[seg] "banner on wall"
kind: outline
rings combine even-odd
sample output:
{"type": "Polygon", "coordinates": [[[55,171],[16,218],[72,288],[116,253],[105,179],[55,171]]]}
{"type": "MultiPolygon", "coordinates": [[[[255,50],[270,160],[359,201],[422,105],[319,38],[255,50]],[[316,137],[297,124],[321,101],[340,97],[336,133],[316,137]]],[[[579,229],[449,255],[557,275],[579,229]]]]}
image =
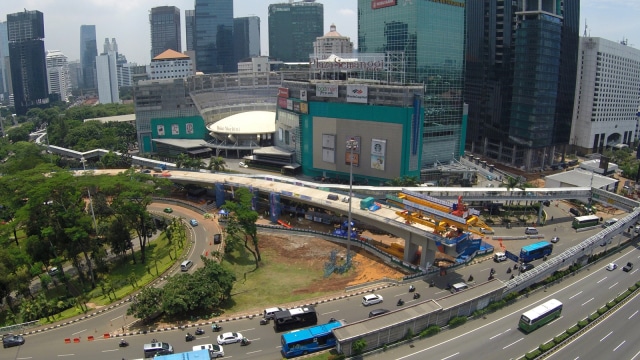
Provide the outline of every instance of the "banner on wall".
{"type": "Polygon", "coordinates": [[[348,165],[352,164],[355,167],[359,167],[359,156],[361,155],[354,152],[353,154],[349,151],[348,150],[345,154],[345,164],[348,165]]]}
{"type": "Polygon", "coordinates": [[[179,125],[177,124],[172,124],[172,135],[179,135],[179,125]]]}
{"type": "Polygon", "coordinates": [[[368,101],[368,87],[365,85],[347,85],[347,94],[346,96],[347,102],[362,103],[366,104],[368,101]]]}
{"type": "Polygon", "coordinates": [[[355,141],[355,145],[353,149],[354,154],[355,153],[360,154],[360,149],[362,145],[360,136],[346,136],[345,139],[346,152],[351,152],[349,141],[353,138],[355,141]]]}
{"type": "Polygon", "coordinates": [[[157,125],[157,130],[158,136],[165,136],[165,130],[164,125],[157,125]]]}
{"type": "Polygon", "coordinates": [[[189,134],[193,134],[194,132],[194,128],[193,123],[186,123],[186,133],[189,134]]]}
{"type": "Polygon", "coordinates": [[[300,112],[304,114],[308,114],[309,113],[308,108],[308,103],[304,102],[303,102],[301,103],[300,104],[300,112]]]}
{"type": "Polygon", "coordinates": [[[380,139],[372,139],[371,144],[371,168],[378,170],[384,171],[386,163],[385,159],[386,157],[386,140],[380,139]]]}
{"type": "Polygon", "coordinates": [[[307,101],[307,90],[300,90],[300,100],[305,101],[307,101]]]}
{"type": "Polygon", "coordinates": [[[338,85],[332,84],[317,84],[316,87],[316,96],[319,97],[326,97],[337,98],[338,96],[338,85]]]}

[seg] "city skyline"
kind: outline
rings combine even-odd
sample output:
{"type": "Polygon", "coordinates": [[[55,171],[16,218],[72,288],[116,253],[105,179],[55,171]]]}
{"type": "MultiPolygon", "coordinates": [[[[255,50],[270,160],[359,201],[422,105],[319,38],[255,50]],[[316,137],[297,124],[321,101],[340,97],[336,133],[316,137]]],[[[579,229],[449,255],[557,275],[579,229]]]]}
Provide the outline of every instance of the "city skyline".
{"type": "MultiPolygon", "coordinates": [[[[194,0],[176,0],[165,3],[159,3],[154,0],[113,0],[106,2],[95,0],[87,1],[67,0],[63,3],[44,0],[25,0],[19,3],[7,3],[0,13],[0,19],[5,22],[7,14],[31,10],[37,10],[43,12],[45,20],[45,50],[61,50],[72,61],[80,59],[80,51],[77,39],[80,37],[80,26],[84,24],[96,25],[97,39],[116,38],[121,52],[126,55],[128,60],[140,64],[150,64],[149,54],[151,49],[150,40],[149,11],[154,7],[165,5],[178,7],[181,11],[183,42],[183,52],[186,48],[184,25],[184,11],[194,9],[194,0]]],[[[588,35],[618,42],[626,39],[631,47],[640,48],[640,25],[634,17],[640,12],[640,2],[632,2],[620,0],[581,0],[580,21],[580,36],[584,34],[586,20],[588,35]]],[[[328,32],[330,26],[333,22],[341,34],[349,37],[357,49],[357,0],[316,0],[324,5],[325,17],[323,33],[328,32]]],[[[269,4],[288,2],[288,0],[275,1],[261,0],[243,0],[234,2],[234,17],[259,16],[261,20],[261,48],[264,55],[268,55],[268,18],[267,13],[269,4]]],[[[398,6],[402,6],[404,0],[398,0],[398,6]]]]}

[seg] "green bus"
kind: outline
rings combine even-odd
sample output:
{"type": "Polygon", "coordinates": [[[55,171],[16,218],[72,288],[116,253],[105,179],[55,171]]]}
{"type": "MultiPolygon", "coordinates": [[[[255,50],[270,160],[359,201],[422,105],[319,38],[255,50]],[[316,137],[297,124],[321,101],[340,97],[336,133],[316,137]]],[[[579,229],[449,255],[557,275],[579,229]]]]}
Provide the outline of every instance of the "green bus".
{"type": "Polygon", "coordinates": [[[528,333],[542,326],[559,317],[561,313],[563,305],[561,302],[555,299],[551,299],[545,303],[538,306],[522,314],[519,323],[519,328],[528,333]]]}
{"type": "Polygon", "coordinates": [[[579,216],[574,218],[572,225],[573,228],[576,229],[588,227],[597,226],[599,223],[599,217],[594,215],[587,215],[585,216],[579,216]]]}

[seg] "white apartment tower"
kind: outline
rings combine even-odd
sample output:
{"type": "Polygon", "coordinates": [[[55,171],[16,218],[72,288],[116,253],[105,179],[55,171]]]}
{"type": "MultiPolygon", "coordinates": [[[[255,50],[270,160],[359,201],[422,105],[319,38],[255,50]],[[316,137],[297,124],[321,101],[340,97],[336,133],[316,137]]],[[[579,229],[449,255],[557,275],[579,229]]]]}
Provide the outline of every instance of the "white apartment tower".
{"type": "Polygon", "coordinates": [[[102,54],[96,57],[96,68],[98,84],[98,92],[99,102],[103,104],[114,103],[120,103],[119,94],[117,70],[116,59],[117,61],[117,56],[115,52],[111,51],[105,54],[102,54]]]}
{"type": "Polygon", "coordinates": [[[50,94],[59,94],[61,101],[67,102],[69,97],[71,94],[71,84],[70,73],[67,58],[61,51],[57,50],[46,51],[46,62],[48,85],[48,90],[50,94]]]}
{"type": "Polygon", "coordinates": [[[580,37],[579,54],[574,108],[570,143],[578,154],[602,153],[606,149],[621,144],[631,145],[638,136],[637,125],[638,121],[637,114],[640,103],[640,50],[627,46],[625,42],[617,42],[595,37],[580,37]]]}
{"type": "Polygon", "coordinates": [[[184,78],[195,75],[195,67],[190,57],[186,55],[170,49],[169,49],[159,54],[154,58],[153,58],[149,66],[149,77],[151,80],[162,79],[169,79],[184,78]]]}
{"type": "Polygon", "coordinates": [[[317,40],[313,43],[315,59],[327,59],[333,54],[337,55],[341,54],[345,55],[353,53],[353,43],[351,42],[349,37],[343,36],[337,32],[335,24],[330,25],[330,31],[323,36],[315,39],[317,40]]]}

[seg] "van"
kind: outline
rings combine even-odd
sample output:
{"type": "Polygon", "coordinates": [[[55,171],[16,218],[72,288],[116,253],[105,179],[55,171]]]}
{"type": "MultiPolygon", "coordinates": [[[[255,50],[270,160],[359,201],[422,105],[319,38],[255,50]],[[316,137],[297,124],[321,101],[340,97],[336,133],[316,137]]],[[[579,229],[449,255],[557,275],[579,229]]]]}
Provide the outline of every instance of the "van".
{"type": "Polygon", "coordinates": [[[283,311],[283,309],[279,307],[275,307],[271,308],[268,308],[263,311],[263,318],[269,320],[274,318],[276,312],[281,311],[283,311]]]}
{"type": "Polygon", "coordinates": [[[537,228],[533,227],[526,227],[525,230],[525,234],[528,235],[538,235],[538,231],[537,228]]]}
{"type": "Polygon", "coordinates": [[[611,218],[613,219],[606,220],[602,226],[605,228],[613,225],[618,222],[618,219],[616,218],[611,218]]]}
{"type": "Polygon", "coordinates": [[[188,271],[193,265],[193,262],[190,260],[185,260],[187,261],[183,261],[180,266],[181,271],[184,272],[188,271]]]}
{"type": "Polygon", "coordinates": [[[370,312],[368,316],[370,318],[377,316],[382,315],[389,312],[391,310],[385,309],[377,309],[370,311],[370,312]]]}
{"type": "Polygon", "coordinates": [[[144,358],[153,358],[156,354],[161,355],[166,355],[174,353],[173,347],[169,344],[164,342],[156,342],[154,343],[144,344],[144,358]]]}
{"type": "Polygon", "coordinates": [[[496,252],[494,255],[493,259],[495,262],[499,262],[506,261],[507,259],[506,254],[503,252],[496,252]]]}
{"type": "Polygon", "coordinates": [[[462,291],[468,289],[469,287],[466,283],[462,282],[454,284],[453,284],[451,289],[452,293],[454,293],[462,291]]]}
{"type": "Polygon", "coordinates": [[[569,212],[573,215],[576,216],[580,216],[580,213],[578,209],[574,208],[570,208],[569,212]]]}

